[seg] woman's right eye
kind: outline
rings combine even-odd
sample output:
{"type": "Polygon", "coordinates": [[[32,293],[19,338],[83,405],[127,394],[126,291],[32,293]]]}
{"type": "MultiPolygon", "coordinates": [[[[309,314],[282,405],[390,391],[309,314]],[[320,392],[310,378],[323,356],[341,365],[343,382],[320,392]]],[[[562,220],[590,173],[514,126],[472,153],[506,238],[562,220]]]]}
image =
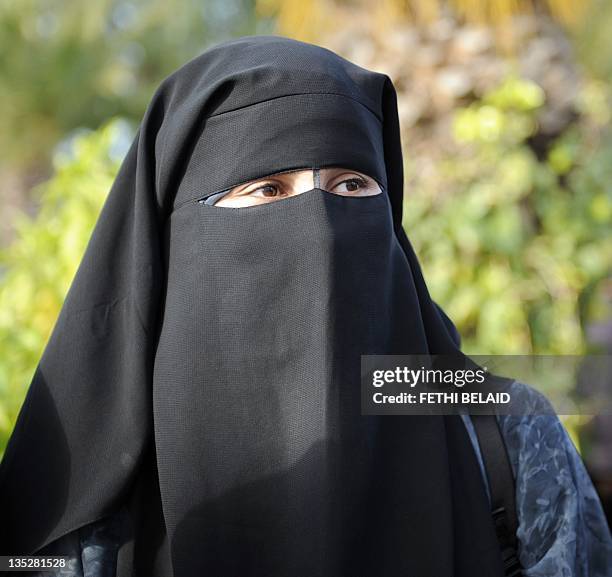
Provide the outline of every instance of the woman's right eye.
{"type": "Polygon", "coordinates": [[[278,186],[274,184],[267,183],[248,192],[247,195],[252,196],[267,198],[274,198],[280,196],[282,193],[278,186]]]}

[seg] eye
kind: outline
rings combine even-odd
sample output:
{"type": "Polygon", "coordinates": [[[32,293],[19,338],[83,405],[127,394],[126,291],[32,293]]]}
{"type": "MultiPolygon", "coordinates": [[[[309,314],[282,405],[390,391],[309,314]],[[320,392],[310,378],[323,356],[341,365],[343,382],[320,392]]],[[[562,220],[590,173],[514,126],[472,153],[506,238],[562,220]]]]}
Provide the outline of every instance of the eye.
{"type": "Polygon", "coordinates": [[[348,192],[354,192],[367,185],[364,179],[359,177],[355,177],[343,181],[336,186],[344,184],[350,185],[348,192]]]}
{"type": "Polygon", "coordinates": [[[340,182],[333,187],[333,191],[339,194],[351,195],[360,194],[373,194],[377,192],[378,186],[374,183],[370,183],[363,178],[358,176],[355,176],[340,182]]]}
{"type": "Polygon", "coordinates": [[[271,183],[262,183],[261,185],[245,193],[249,196],[253,196],[261,198],[277,198],[283,195],[283,192],[277,184],[271,183]]]}

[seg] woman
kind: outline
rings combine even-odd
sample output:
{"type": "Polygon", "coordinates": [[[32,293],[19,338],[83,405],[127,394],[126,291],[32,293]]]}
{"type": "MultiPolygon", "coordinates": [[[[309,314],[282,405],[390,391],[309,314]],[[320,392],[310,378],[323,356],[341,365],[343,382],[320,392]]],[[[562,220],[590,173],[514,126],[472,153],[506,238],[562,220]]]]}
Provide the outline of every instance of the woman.
{"type": "MultiPolygon", "coordinates": [[[[113,186],[31,384],[1,467],[2,554],[81,550],[87,563],[99,550],[109,554],[96,567],[118,575],[199,576],[390,575],[497,577],[504,574],[484,481],[467,423],[457,416],[363,416],[360,407],[360,357],[364,354],[461,354],[452,323],[429,297],[416,256],[401,226],[403,190],[402,161],[395,90],[388,76],[358,67],[324,48],[277,36],[251,36],[218,44],[170,75],[156,91],[113,186]]],[[[558,420],[541,423],[534,417],[526,424],[557,433],[559,457],[550,464],[564,488],[557,513],[543,525],[523,527],[521,557],[537,568],[533,575],[551,575],[567,561],[576,575],[604,575],[612,547],[599,502],[577,456],[558,420]],[[548,553],[565,545],[567,531],[581,534],[585,559],[548,553]]],[[[518,488],[538,491],[521,468],[530,453],[520,422],[504,427],[516,437],[513,448],[518,488]]]]}

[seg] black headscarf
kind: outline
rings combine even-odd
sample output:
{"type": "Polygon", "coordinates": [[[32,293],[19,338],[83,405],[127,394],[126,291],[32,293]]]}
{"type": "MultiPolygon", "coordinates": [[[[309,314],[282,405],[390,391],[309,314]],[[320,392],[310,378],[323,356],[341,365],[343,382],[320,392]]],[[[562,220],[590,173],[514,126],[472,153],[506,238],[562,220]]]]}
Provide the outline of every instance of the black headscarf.
{"type": "Polygon", "coordinates": [[[403,172],[395,88],[387,75],[366,70],[321,47],[278,36],[248,36],[214,46],[167,77],[154,94],[109,195],[30,386],[0,470],[2,554],[29,554],[81,526],[111,514],[129,502],[132,535],[119,554],[118,575],[270,577],[317,576],[495,577],[502,575],[500,556],[481,476],[467,433],[458,416],[361,416],[360,411],[360,354],[458,354],[459,346],[454,326],[429,296],[417,258],[402,228],[403,172]],[[386,193],[359,199],[332,194],[319,188],[275,203],[235,209],[196,202],[205,196],[284,169],[340,166],[366,173],[380,182],[386,193]]]}

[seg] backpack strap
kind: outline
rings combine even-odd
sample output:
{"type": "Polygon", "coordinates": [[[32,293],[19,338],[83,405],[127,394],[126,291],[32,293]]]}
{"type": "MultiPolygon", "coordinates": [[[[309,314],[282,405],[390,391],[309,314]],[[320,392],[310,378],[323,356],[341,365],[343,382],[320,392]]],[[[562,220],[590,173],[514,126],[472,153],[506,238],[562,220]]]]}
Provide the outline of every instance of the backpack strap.
{"type": "Polygon", "coordinates": [[[479,443],[490,491],[492,515],[497,536],[501,550],[505,577],[523,577],[522,568],[518,556],[518,541],[516,534],[518,523],[515,500],[515,486],[514,477],[498,421],[495,415],[470,415],[479,443]]]}

